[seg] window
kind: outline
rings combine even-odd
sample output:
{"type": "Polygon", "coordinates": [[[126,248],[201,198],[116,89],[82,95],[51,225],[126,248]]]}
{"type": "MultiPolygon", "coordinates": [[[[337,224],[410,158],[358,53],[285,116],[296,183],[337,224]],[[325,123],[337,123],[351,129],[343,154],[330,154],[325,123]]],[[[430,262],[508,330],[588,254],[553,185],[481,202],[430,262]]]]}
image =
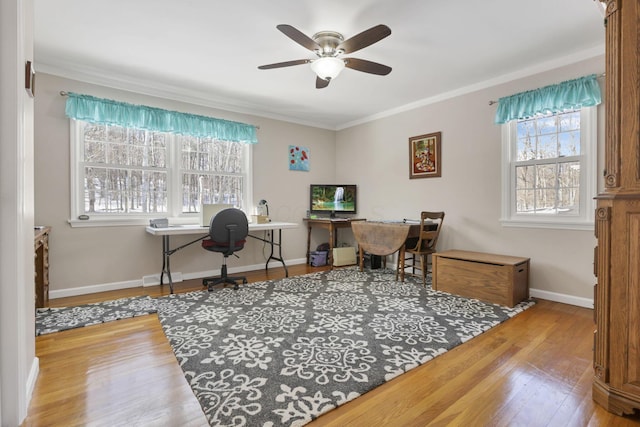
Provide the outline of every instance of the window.
{"type": "Polygon", "coordinates": [[[502,225],[515,226],[581,229],[593,229],[593,198],[596,194],[596,107],[587,107],[580,109],[535,116],[531,118],[510,121],[503,125],[503,186],[502,225]]]}
{"type": "Polygon", "coordinates": [[[90,123],[79,120],[71,120],[72,126],[71,148],[72,174],[72,207],[72,225],[87,225],[91,223],[100,225],[145,224],[149,218],[170,217],[179,222],[194,222],[202,204],[213,203],[228,203],[248,212],[251,198],[251,145],[246,143],[225,141],[117,126],[90,123]],[[81,216],[88,216],[90,221],[80,220],[81,216]]]}
{"type": "Polygon", "coordinates": [[[247,144],[225,141],[216,141],[209,138],[181,137],[181,176],[183,204],[181,212],[198,212],[201,204],[221,203],[230,204],[240,208],[247,205],[243,202],[244,184],[246,180],[244,174],[244,159],[246,155],[243,148],[247,144]]]}

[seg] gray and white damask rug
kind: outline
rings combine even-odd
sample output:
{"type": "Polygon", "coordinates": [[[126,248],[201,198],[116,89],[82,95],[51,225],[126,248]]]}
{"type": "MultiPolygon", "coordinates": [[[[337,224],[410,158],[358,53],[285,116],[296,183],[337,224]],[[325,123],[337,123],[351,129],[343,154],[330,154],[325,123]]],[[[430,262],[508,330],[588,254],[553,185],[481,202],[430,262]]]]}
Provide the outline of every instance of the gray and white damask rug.
{"type": "Polygon", "coordinates": [[[239,290],[224,288],[157,298],[157,309],[162,326],[187,379],[212,426],[299,426],[436,357],[512,317],[533,305],[534,301],[525,301],[511,309],[424,288],[420,282],[410,279],[403,283],[395,281],[395,272],[388,270],[373,270],[361,272],[356,268],[347,268],[276,280],[243,285],[239,290]]]}
{"type": "Polygon", "coordinates": [[[156,300],[148,296],[133,297],[69,307],[51,308],[36,308],[35,331],[36,336],[77,328],[103,323],[116,320],[151,314],[156,312],[156,300]]]}

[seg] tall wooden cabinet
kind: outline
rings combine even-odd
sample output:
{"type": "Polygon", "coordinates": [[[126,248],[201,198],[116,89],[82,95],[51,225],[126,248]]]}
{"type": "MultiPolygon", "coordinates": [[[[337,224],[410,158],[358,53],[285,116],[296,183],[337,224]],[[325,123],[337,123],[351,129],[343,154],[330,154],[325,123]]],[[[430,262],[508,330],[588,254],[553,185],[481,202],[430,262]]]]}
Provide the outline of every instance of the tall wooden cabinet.
{"type": "Polygon", "coordinates": [[[595,318],[593,399],[609,411],[621,415],[640,411],[640,134],[640,2],[636,0],[606,0],[606,73],[605,104],[606,111],[605,189],[597,198],[595,234],[597,239],[594,266],[597,282],[594,293],[594,314],[595,318]]]}
{"type": "Polygon", "coordinates": [[[35,282],[35,308],[47,307],[49,300],[49,235],[52,229],[46,225],[42,227],[35,227],[34,234],[35,282]]]}

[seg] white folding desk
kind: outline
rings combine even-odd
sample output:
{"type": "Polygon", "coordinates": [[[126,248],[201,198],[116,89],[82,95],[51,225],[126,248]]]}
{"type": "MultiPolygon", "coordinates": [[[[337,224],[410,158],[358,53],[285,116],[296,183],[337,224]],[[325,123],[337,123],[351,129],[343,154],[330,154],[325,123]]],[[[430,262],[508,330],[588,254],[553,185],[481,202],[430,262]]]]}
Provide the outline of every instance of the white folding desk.
{"type": "MultiPolygon", "coordinates": [[[[163,279],[165,274],[167,275],[169,282],[171,294],[173,291],[173,284],[170,269],[170,256],[179,250],[198,242],[208,237],[209,227],[196,225],[176,225],[162,228],[156,228],[149,226],[146,227],[146,232],[153,235],[162,236],[163,240],[163,245],[162,250],[163,260],[162,271],[160,277],[160,284],[163,285],[163,279]],[[171,249],[170,242],[170,237],[178,235],[200,235],[197,239],[177,247],[171,249]]],[[[249,237],[268,243],[270,246],[270,255],[266,262],[265,269],[268,270],[268,265],[271,259],[281,262],[285,270],[286,277],[288,277],[288,270],[282,255],[282,229],[295,228],[299,227],[297,223],[281,222],[271,222],[262,224],[252,223],[249,224],[249,237]],[[251,232],[272,230],[269,240],[251,234],[251,232]],[[274,248],[278,246],[278,254],[274,256],[274,248]],[[275,238],[275,232],[277,229],[278,235],[277,241],[275,238]]]]}

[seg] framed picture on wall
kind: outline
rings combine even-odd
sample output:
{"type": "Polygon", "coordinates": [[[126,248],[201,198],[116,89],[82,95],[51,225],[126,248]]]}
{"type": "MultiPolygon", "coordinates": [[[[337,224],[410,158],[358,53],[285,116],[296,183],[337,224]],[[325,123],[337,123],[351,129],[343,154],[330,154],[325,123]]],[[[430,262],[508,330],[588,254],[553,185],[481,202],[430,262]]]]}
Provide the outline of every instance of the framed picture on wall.
{"type": "Polygon", "coordinates": [[[410,172],[410,179],[420,178],[441,177],[441,131],[429,134],[421,135],[409,138],[410,172]]]}
{"type": "Polygon", "coordinates": [[[289,148],[289,170],[302,171],[308,172],[310,170],[309,149],[306,147],[290,145],[289,148]]]}
{"type": "Polygon", "coordinates": [[[35,96],[35,72],[32,61],[26,61],[25,66],[25,89],[31,98],[35,96]]]}

